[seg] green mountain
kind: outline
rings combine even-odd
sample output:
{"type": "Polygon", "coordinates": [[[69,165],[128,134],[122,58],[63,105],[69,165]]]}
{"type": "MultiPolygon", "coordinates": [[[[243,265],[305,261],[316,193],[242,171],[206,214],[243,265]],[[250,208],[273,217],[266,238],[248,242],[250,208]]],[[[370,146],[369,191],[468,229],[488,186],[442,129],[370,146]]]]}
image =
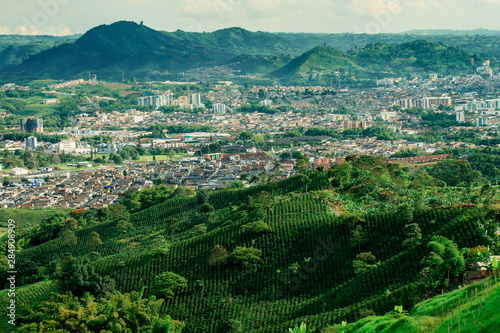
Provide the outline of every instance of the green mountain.
{"type": "Polygon", "coordinates": [[[467,31],[432,30],[425,34],[421,31],[409,31],[405,33],[395,34],[354,34],[350,33],[330,34],[296,33],[276,33],[276,35],[300,47],[303,51],[311,49],[318,45],[327,45],[346,52],[347,51],[359,48],[363,48],[368,44],[382,43],[387,44],[400,44],[414,41],[419,39],[435,43],[441,43],[450,46],[455,46],[467,51],[480,54],[484,53],[490,56],[500,57],[500,39],[495,35],[496,31],[485,31],[481,30],[467,31]]]}
{"type": "Polygon", "coordinates": [[[20,77],[51,78],[68,78],[80,76],[84,73],[89,71],[105,77],[120,76],[123,70],[132,75],[137,74],[143,76],[154,71],[164,72],[176,68],[180,70],[184,69],[188,66],[203,63],[214,63],[220,52],[214,52],[188,41],[179,41],[165,34],[132,22],[118,22],[108,26],[106,25],[99,26],[90,30],[73,43],[61,45],[28,58],[21,65],[9,67],[4,71],[4,75],[12,75],[20,77]]]}
{"type": "Polygon", "coordinates": [[[286,39],[281,38],[275,34],[266,32],[253,32],[243,29],[234,27],[207,33],[186,32],[179,30],[175,32],[163,32],[166,34],[180,41],[190,41],[208,48],[221,49],[225,50],[235,56],[243,55],[264,55],[266,56],[288,54],[300,54],[304,49],[296,45],[292,42],[286,39]]]}
{"type": "Polygon", "coordinates": [[[37,78],[68,78],[81,76],[89,71],[105,78],[120,77],[124,71],[130,76],[136,76],[140,77],[161,75],[170,72],[179,73],[190,68],[203,67],[211,67],[243,54],[274,55],[289,51],[294,49],[291,43],[269,33],[257,32],[251,32],[237,28],[226,29],[210,33],[189,33],[178,31],[173,33],[157,31],[133,22],[122,21],[107,25],[99,26],[90,30],[73,43],[61,45],[27,58],[21,65],[8,67],[4,72],[4,76],[30,77],[37,78]]]}
{"type": "MultiPolygon", "coordinates": [[[[275,34],[263,32],[253,32],[238,28],[230,28],[208,33],[194,33],[181,31],[169,32],[157,31],[133,22],[120,21],[109,25],[101,25],[90,30],[75,41],[73,36],[62,38],[32,36],[26,39],[16,36],[10,38],[16,45],[9,45],[0,38],[0,68],[7,66],[0,74],[5,78],[62,79],[82,77],[91,72],[105,79],[120,79],[125,72],[128,77],[155,78],[169,77],[193,68],[208,68],[225,65],[244,74],[264,74],[271,73],[271,77],[300,80],[315,74],[330,74],[337,71],[357,77],[368,77],[384,75],[405,75],[431,71],[450,73],[473,69],[468,59],[474,56],[476,63],[491,59],[494,66],[497,62],[496,58],[471,52],[426,41],[418,40],[396,44],[392,41],[418,38],[399,35],[360,35],[344,34],[336,35],[314,34],[275,34]],[[42,49],[53,45],[57,46],[38,53],[42,49]],[[384,43],[371,43],[375,40],[382,39],[384,43]],[[359,47],[358,43],[366,43],[359,47]]],[[[492,42],[491,49],[497,45],[492,42]]]]}
{"type": "Polygon", "coordinates": [[[330,75],[335,72],[339,71],[344,74],[371,78],[385,76],[406,76],[412,74],[427,74],[431,72],[448,75],[474,72],[476,67],[474,64],[479,64],[487,60],[491,61],[493,67],[499,63],[495,57],[477,54],[461,50],[456,47],[451,47],[422,40],[397,44],[376,43],[367,45],[363,48],[355,49],[345,52],[326,46],[316,47],[295,58],[286,65],[269,75],[280,78],[305,78],[315,74],[330,75]]]}
{"type": "Polygon", "coordinates": [[[62,37],[50,36],[35,36],[13,35],[0,35],[0,69],[10,65],[16,65],[21,63],[25,58],[64,43],[72,42],[77,39],[79,35],[66,36],[62,37]]]}
{"type": "Polygon", "coordinates": [[[477,64],[480,64],[486,60],[491,60],[492,66],[496,66],[498,62],[496,58],[482,54],[476,54],[451,46],[447,46],[441,43],[434,43],[422,40],[415,40],[415,41],[399,44],[385,44],[381,43],[369,44],[361,49],[352,50],[348,52],[352,58],[358,65],[374,71],[386,71],[401,75],[401,74],[422,71],[427,72],[435,72],[445,74],[468,72],[474,71],[477,64]],[[475,60],[471,63],[471,58],[475,60]]]}
{"type": "Polygon", "coordinates": [[[271,75],[277,77],[294,76],[305,77],[314,74],[330,74],[336,71],[341,67],[354,68],[360,68],[352,60],[347,53],[341,51],[327,46],[319,46],[297,57],[281,68],[271,73],[271,75]]]}

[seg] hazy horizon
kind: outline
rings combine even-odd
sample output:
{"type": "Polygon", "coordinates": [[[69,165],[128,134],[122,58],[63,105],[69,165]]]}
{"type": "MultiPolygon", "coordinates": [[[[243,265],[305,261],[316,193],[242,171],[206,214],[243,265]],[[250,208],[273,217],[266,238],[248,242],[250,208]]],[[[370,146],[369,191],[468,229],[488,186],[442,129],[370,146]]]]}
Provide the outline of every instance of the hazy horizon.
{"type": "Polygon", "coordinates": [[[211,31],[232,27],[240,27],[252,31],[322,33],[399,33],[414,30],[474,30],[479,29],[500,30],[500,23],[497,23],[496,14],[500,8],[500,0],[460,0],[456,1],[446,0],[353,0],[346,1],[332,0],[318,0],[313,3],[294,0],[287,1],[239,0],[174,0],[165,3],[159,0],[113,0],[103,1],[89,0],[84,3],[72,0],[40,0],[34,3],[28,0],[20,0],[16,2],[0,4],[0,11],[4,14],[0,19],[0,34],[41,35],[53,35],[60,36],[84,33],[95,26],[126,20],[144,24],[156,30],[169,31],[181,30],[194,32],[211,31]]]}

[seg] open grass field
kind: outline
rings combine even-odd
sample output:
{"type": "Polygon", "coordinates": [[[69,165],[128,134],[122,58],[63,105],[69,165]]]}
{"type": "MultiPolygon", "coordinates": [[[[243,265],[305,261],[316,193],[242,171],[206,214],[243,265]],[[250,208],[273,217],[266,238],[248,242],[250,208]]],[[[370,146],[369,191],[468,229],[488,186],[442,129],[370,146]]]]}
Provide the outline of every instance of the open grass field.
{"type": "Polygon", "coordinates": [[[0,236],[3,236],[2,231],[3,227],[7,227],[7,220],[12,219],[16,221],[16,227],[21,228],[28,228],[39,223],[43,220],[57,214],[67,214],[73,210],[70,208],[43,209],[0,209],[0,225],[2,228],[0,228],[0,236]]]}

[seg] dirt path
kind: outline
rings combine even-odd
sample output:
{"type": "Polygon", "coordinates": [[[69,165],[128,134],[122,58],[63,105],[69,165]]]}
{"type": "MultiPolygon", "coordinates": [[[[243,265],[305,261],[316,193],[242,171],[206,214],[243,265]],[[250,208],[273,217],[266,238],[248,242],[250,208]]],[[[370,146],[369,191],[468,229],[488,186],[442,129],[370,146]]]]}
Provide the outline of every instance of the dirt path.
{"type": "Polygon", "coordinates": [[[328,203],[332,213],[336,215],[336,216],[340,216],[341,215],[339,210],[336,206],[329,202],[328,203]]]}

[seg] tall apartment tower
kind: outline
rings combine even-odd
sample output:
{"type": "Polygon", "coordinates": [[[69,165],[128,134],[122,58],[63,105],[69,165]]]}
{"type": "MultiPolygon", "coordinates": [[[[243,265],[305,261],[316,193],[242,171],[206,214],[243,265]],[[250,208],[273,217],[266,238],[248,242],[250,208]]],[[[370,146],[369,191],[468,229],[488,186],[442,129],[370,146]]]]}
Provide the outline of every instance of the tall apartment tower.
{"type": "Polygon", "coordinates": [[[195,107],[202,107],[201,99],[201,95],[198,93],[194,94],[189,95],[189,104],[194,106],[195,107]]]}
{"type": "Polygon", "coordinates": [[[213,113],[216,114],[225,114],[226,112],[226,106],[223,104],[217,103],[213,105],[213,113]]]}
{"type": "Polygon", "coordinates": [[[19,132],[26,132],[30,133],[34,132],[43,133],[43,119],[39,118],[20,118],[18,122],[19,128],[19,132]]]}

